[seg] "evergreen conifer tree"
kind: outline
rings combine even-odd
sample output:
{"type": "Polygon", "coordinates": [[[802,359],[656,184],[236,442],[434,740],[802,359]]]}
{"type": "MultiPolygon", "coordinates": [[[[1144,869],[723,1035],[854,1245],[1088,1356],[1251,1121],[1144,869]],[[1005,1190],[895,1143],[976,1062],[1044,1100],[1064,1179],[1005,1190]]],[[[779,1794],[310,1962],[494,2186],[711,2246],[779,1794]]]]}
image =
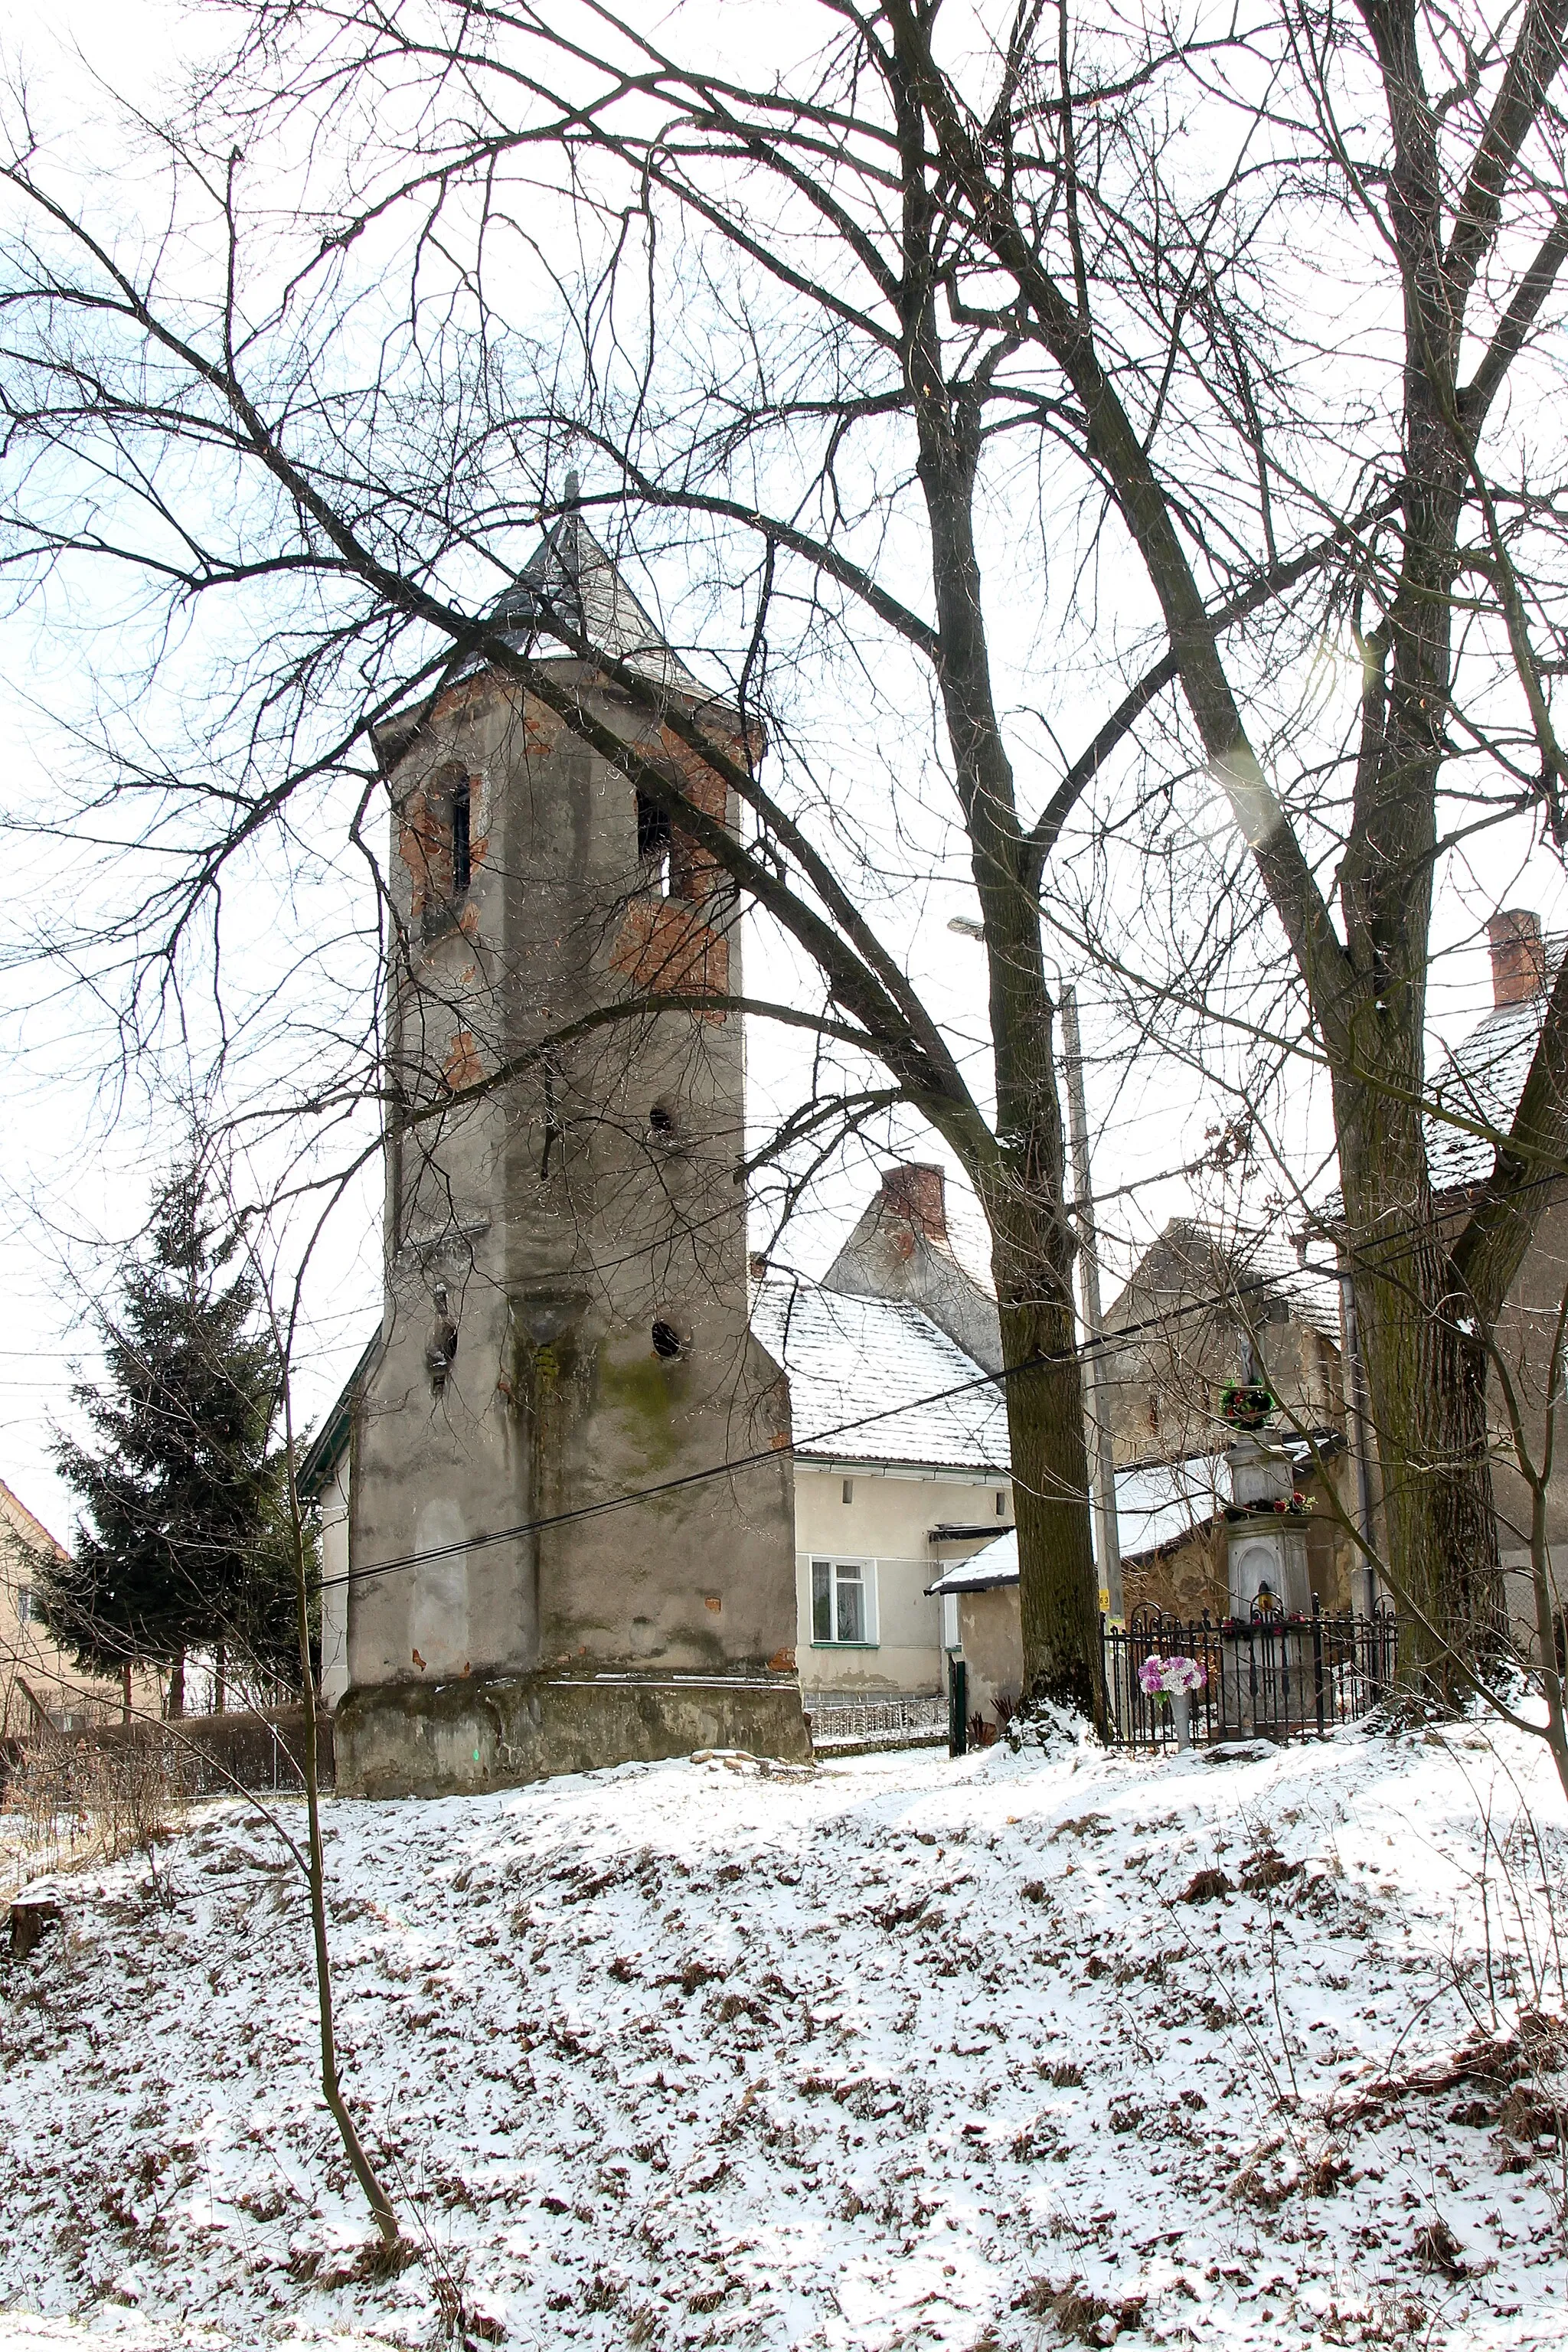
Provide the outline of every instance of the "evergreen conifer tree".
{"type": "Polygon", "coordinates": [[[132,1664],[156,1663],[169,1669],[169,1713],[183,1712],[184,1654],[198,1647],[293,1685],[299,1678],[283,1451],[271,1443],[279,1403],[280,1365],[270,1334],[257,1326],[258,1285],[243,1269],[226,1277],[238,1242],[212,1213],[208,1186],[198,1165],[177,1174],[157,1197],[145,1249],[126,1261],[116,1313],[102,1318],[105,1381],[74,1390],[97,1444],[58,1433],[54,1458],[83,1506],[72,1559],[54,1562],[39,1580],[38,1609],[50,1632],[86,1673],[123,1675],[132,1664]]]}

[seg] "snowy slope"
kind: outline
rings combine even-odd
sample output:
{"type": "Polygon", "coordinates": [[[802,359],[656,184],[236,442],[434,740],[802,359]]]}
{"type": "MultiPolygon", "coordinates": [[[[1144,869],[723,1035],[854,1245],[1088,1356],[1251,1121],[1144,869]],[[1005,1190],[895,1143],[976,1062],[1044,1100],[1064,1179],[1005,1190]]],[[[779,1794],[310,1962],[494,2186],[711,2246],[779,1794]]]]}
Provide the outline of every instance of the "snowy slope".
{"type": "Polygon", "coordinates": [[[1535,2151],[1568,2087],[1550,2024],[1564,2007],[1551,1914],[1563,1895],[1563,1808],[1533,1748],[1468,1727],[1437,1738],[1363,1737],[1237,1761],[912,1753],[776,1779],[738,1760],[637,1767],[477,1801],[329,1807],[342,2033],[351,2090],[425,2252],[395,2278],[364,2278],[357,2259],[369,2233],[316,2094],[303,1902],[260,1816],[236,1802],[205,1807],[158,1860],[49,1882],[68,1917],[26,1961],[0,1961],[0,2345],[74,2345],[89,2331],[132,2347],[439,2344],[458,2308],[473,2344],[1005,2351],[1059,2339],[1226,2346],[1548,2347],[1567,2336],[1561,2160],[1535,2151]],[[1252,1890],[1183,1902],[1200,1871],[1252,1890]],[[1542,1843],[1521,1837],[1521,1790],[1530,1792],[1542,1843]]]}

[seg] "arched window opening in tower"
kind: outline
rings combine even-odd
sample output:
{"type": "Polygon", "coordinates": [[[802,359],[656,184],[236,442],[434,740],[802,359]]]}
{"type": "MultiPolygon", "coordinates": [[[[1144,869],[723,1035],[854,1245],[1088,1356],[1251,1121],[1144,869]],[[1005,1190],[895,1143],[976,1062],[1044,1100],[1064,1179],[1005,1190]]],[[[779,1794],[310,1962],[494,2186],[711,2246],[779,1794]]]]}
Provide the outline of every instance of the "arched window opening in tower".
{"type": "Polygon", "coordinates": [[[669,897],[672,840],[669,812],[639,791],[637,795],[637,856],[645,874],[644,887],[662,898],[669,897]]]}
{"type": "Polygon", "coordinates": [[[463,776],[453,784],[451,794],[450,827],[454,897],[464,897],[469,889],[471,877],[471,792],[469,780],[463,776]]]}
{"type": "Polygon", "coordinates": [[[679,1335],[673,1326],[664,1319],[654,1321],[650,1335],[654,1350],[661,1359],[668,1360],[679,1357],[683,1351],[683,1345],[679,1335]]]}

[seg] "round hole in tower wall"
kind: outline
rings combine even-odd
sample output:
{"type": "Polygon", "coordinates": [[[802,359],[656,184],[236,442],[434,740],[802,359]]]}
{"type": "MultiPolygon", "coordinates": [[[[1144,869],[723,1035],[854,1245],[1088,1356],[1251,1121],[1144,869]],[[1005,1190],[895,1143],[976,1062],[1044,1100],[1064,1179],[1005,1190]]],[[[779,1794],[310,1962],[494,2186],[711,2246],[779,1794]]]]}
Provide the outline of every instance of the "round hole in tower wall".
{"type": "Polygon", "coordinates": [[[679,1334],[670,1323],[661,1318],[653,1323],[650,1335],[654,1350],[661,1359],[673,1360],[682,1353],[682,1343],[679,1334]]]}

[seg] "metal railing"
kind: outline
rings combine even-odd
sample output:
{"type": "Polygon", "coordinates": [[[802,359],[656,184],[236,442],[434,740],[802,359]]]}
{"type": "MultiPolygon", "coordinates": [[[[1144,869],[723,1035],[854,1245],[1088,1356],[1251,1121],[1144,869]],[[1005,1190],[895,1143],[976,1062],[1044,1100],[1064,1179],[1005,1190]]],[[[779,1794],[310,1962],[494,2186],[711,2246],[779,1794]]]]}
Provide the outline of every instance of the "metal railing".
{"type": "Polygon", "coordinates": [[[1192,1657],[1205,1669],[1205,1686],[1191,1698],[1191,1738],[1196,1746],[1252,1738],[1285,1740],[1326,1736],[1335,1726],[1362,1718],[1387,1695],[1394,1680],[1398,1627],[1393,1612],[1323,1613],[1315,1601],[1310,1616],[1289,1617],[1254,1610],[1247,1619],[1185,1621],[1152,1608],[1137,1608],[1121,1629],[1102,1621],[1102,1644],[1112,1736],[1120,1745],[1157,1750],[1175,1745],[1175,1729],[1169,1707],[1142,1688],[1139,1671],[1151,1655],[1192,1657]]]}
{"type": "Polygon", "coordinates": [[[876,1699],[819,1692],[802,1695],[814,1745],[817,1751],[940,1743],[947,1739],[948,1703],[944,1696],[897,1696],[876,1699]]]}

